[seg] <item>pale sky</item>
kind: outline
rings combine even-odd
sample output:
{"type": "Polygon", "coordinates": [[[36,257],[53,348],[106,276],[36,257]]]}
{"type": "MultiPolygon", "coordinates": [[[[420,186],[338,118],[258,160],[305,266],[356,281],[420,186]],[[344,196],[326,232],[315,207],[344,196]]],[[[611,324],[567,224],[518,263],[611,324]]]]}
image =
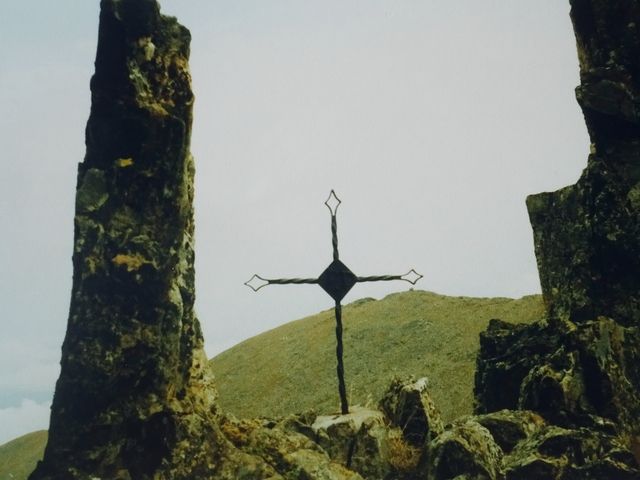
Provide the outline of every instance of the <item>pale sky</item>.
{"type": "MultiPolygon", "coordinates": [[[[164,0],[162,12],[176,16],[193,34],[191,63],[196,101],[192,148],[196,161],[196,228],[197,308],[210,357],[259,332],[331,307],[333,301],[317,286],[270,286],[255,294],[242,284],[255,272],[267,277],[315,277],[331,262],[330,217],[323,203],[333,187],[343,201],[338,214],[341,259],[358,275],[401,274],[413,267],[426,277],[415,287],[450,295],[517,297],[540,291],[525,198],[530,193],[553,190],[575,181],[586,164],[589,143],[582,116],[574,98],[578,68],[567,0],[482,0],[164,0]]],[[[1,247],[0,252],[0,443],[46,425],[66,326],[70,292],[76,166],[84,157],[84,127],[89,114],[90,84],[97,38],[99,0],[0,0],[0,136],[2,147],[0,186],[1,247]]],[[[368,296],[377,298],[411,287],[403,282],[356,285],[342,303],[368,296]]]]}

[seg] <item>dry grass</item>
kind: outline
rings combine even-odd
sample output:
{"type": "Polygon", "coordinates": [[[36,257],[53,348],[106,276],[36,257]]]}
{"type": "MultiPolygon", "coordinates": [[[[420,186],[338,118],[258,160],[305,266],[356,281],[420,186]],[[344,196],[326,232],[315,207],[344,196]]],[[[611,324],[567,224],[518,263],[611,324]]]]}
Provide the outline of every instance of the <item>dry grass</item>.
{"type": "MultiPolygon", "coordinates": [[[[544,309],[540,295],[524,297],[520,299],[493,298],[451,297],[424,291],[410,291],[390,295],[382,300],[363,299],[346,306],[343,310],[346,382],[351,403],[363,405],[372,400],[378,401],[394,376],[429,377],[430,390],[445,422],[472,411],[472,392],[479,333],[486,328],[490,319],[497,318],[518,323],[535,321],[543,316],[544,309]]],[[[339,410],[335,371],[335,346],[333,310],[327,310],[317,315],[289,323],[243,342],[212,359],[211,366],[216,378],[221,408],[240,417],[277,416],[313,409],[320,413],[331,413],[339,410]]]]}
{"type": "Polygon", "coordinates": [[[420,459],[421,451],[420,449],[408,443],[404,438],[400,432],[396,432],[398,434],[393,434],[394,432],[390,432],[389,440],[389,462],[394,469],[399,472],[409,472],[415,470],[416,467],[420,459]]]}

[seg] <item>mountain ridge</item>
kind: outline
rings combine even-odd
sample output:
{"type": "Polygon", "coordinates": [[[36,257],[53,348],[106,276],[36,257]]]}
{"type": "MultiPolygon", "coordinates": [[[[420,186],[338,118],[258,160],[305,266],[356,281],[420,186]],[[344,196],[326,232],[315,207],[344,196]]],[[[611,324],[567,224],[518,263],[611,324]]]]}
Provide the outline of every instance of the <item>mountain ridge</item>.
{"type": "MultiPolygon", "coordinates": [[[[345,365],[347,389],[352,404],[366,405],[379,399],[394,377],[429,377],[431,391],[447,422],[460,415],[472,413],[473,379],[479,334],[493,317],[514,323],[529,323],[544,317],[544,308],[541,295],[529,295],[521,298],[448,296],[420,290],[389,294],[381,300],[366,298],[355,301],[343,307],[345,365]]],[[[335,375],[335,344],[333,308],[314,315],[291,322],[246,340],[212,358],[209,365],[216,378],[221,409],[241,417],[279,416],[312,409],[322,413],[338,412],[338,399],[335,375]],[[317,361],[301,362],[306,356],[317,361]]]]}

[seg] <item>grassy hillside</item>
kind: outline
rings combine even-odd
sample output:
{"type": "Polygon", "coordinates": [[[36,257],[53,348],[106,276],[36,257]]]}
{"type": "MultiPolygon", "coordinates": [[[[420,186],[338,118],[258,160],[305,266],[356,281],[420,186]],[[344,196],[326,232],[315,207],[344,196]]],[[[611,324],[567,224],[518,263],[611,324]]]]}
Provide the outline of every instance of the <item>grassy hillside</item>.
{"type": "Polygon", "coordinates": [[[47,439],[47,431],[36,431],[20,437],[0,446],[0,480],[23,480],[27,478],[43,455],[47,439]]]}
{"type": "MultiPolygon", "coordinates": [[[[394,375],[428,377],[432,394],[446,421],[472,411],[472,392],[479,333],[486,328],[490,319],[497,318],[516,323],[531,322],[542,318],[544,309],[540,295],[527,296],[520,299],[451,297],[424,291],[411,291],[389,295],[382,300],[362,299],[343,308],[345,377],[351,404],[375,405],[394,375]]],[[[339,411],[336,374],[334,318],[332,309],[314,316],[292,322],[242,342],[212,359],[210,365],[215,375],[221,409],[241,417],[276,416],[313,409],[326,413],[339,411]]]]}
{"type": "MultiPolygon", "coordinates": [[[[450,297],[423,291],[410,291],[391,295],[381,300],[363,299],[343,307],[346,381],[351,404],[375,405],[394,376],[429,377],[431,392],[446,421],[471,412],[473,381],[479,334],[493,317],[517,323],[536,321],[544,315],[541,296],[528,296],[521,299],[450,297]]],[[[210,365],[215,374],[221,408],[240,417],[277,416],[313,409],[321,413],[338,412],[339,408],[335,370],[335,340],[333,308],[308,318],[289,323],[243,342],[212,359],[210,365]]],[[[0,447],[0,480],[25,480],[43,454],[47,436],[44,430],[23,436],[0,447]]]]}

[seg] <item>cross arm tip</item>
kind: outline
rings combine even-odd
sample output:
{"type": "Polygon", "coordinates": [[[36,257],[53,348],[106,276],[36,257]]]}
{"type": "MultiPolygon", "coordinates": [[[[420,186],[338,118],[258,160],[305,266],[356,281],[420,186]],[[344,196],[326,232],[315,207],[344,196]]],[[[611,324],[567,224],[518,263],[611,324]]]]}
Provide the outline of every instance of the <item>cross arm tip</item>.
{"type": "Polygon", "coordinates": [[[332,189],[327,200],[325,201],[325,205],[327,206],[330,211],[332,216],[335,216],[338,208],[341,203],[341,201],[337,196],[334,190],[332,189]]]}
{"type": "Polygon", "coordinates": [[[414,286],[422,277],[423,279],[423,275],[418,273],[415,269],[411,269],[410,271],[401,276],[401,279],[410,283],[414,286]]]}
{"type": "Polygon", "coordinates": [[[262,288],[270,283],[268,280],[263,278],[256,274],[254,274],[248,281],[244,282],[244,285],[248,286],[250,288],[255,292],[256,292],[262,288]]]}

